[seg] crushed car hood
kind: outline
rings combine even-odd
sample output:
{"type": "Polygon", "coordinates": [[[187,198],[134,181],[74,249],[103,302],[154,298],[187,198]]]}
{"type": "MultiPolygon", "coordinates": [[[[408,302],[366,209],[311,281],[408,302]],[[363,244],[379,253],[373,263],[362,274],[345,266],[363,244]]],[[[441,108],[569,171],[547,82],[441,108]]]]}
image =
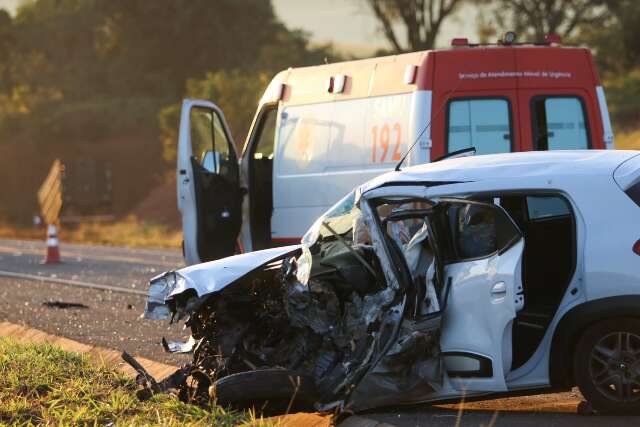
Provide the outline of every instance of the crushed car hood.
{"type": "Polygon", "coordinates": [[[218,292],[244,276],[266,264],[293,254],[300,249],[302,245],[293,245],[284,247],[274,248],[242,254],[191,266],[178,270],[165,272],[150,280],[148,299],[145,309],[144,317],[148,319],[165,319],[171,316],[169,309],[166,304],[170,300],[176,296],[182,294],[191,289],[200,298],[206,295],[218,292]]]}
{"type": "Polygon", "coordinates": [[[219,291],[248,273],[263,265],[293,253],[299,249],[302,245],[294,245],[284,247],[274,248],[242,254],[191,266],[175,271],[186,279],[184,283],[184,288],[176,287],[170,296],[174,294],[181,293],[190,288],[195,290],[199,297],[215,292],[219,291]]]}

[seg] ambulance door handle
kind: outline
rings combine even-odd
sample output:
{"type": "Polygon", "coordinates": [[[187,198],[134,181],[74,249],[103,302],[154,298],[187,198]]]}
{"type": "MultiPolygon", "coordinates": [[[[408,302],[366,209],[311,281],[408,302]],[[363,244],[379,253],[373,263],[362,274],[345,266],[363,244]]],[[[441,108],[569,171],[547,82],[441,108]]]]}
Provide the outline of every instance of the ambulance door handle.
{"type": "Polygon", "coordinates": [[[179,175],[184,176],[186,176],[185,177],[182,182],[186,185],[187,184],[190,182],[189,178],[187,177],[187,173],[186,169],[180,169],[179,171],[179,175]]]}

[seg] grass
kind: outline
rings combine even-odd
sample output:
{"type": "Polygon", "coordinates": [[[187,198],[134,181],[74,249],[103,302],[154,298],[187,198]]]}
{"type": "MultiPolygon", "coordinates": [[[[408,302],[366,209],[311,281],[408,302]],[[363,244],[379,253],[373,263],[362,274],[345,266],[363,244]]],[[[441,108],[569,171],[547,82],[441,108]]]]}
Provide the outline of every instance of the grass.
{"type": "Polygon", "coordinates": [[[96,366],[85,356],[67,352],[47,344],[22,344],[10,339],[0,338],[0,425],[94,425],[99,424],[128,425],[161,425],[165,426],[198,425],[230,426],[245,423],[252,425],[269,425],[268,420],[257,419],[249,413],[229,411],[219,406],[213,405],[206,409],[180,402],[175,396],[158,395],[145,402],[139,402],[135,395],[136,386],[133,380],[110,368],[96,366]]]}
{"type": "Polygon", "coordinates": [[[175,249],[180,248],[182,238],[182,229],[172,229],[165,225],[136,220],[135,217],[130,217],[122,221],[114,223],[81,223],[76,227],[66,230],[62,230],[61,237],[73,242],[123,246],[144,247],[173,248],[175,249]]]}
{"type": "MultiPolygon", "coordinates": [[[[169,248],[176,249],[180,248],[182,237],[182,229],[173,229],[163,224],[152,223],[138,220],[134,217],[129,217],[124,220],[112,223],[96,222],[90,222],[69,226],[64,225],[59,231],[59,238],[63,242],[85,243],[116,246],[123,246],[157,248],[169,248]]],[[[0,223],[0,237],[7,238],[46,240],[46,230],[43,228],[21,227],[0,223]]]]}

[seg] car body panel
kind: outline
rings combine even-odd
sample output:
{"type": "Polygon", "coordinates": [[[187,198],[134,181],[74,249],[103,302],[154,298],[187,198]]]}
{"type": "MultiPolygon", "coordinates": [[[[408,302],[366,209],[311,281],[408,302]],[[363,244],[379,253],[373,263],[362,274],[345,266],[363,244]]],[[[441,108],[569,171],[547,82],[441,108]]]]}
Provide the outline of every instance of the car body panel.
{"type": "Polygon", "coordinates": [[[492,364],[492,375],[484,378],[457,378],[451,380],[457,390],[495,391],[507,391],[505,378],[511,367],[511,327],[517,311],[522,308],[523,300],[521,295],[522,287],[518,273],[521,269],[521,264],[524,242],[522,238],[503,254],[498,253],[488,258],[453,264],[445,267],[445,275],[452,278],[452,286],[447,307],[443,315],[441,345],[443,353],[469,353],[488,358],[492,364]]]}

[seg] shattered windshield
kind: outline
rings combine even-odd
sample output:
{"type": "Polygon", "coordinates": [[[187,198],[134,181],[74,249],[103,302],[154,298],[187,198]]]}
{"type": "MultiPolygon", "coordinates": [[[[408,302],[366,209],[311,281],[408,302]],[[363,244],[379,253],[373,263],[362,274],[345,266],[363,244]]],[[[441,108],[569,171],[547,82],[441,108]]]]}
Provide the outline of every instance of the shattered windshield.
{"type": "Polygon", "coordinates": [[[339,201],[314,223],[304,236],[302,240],[303,252],[297,261],[297,278],[302,283],[307,284],[310,278],[314,255],[321,253],[325,255],[345,251],[350,252],[359,263],[372,273],[370,263],[363,263],[361,257],[350,248],[354,245],[370,245],[369,233],[363,219],[361,210],[356,203],[356,192],[353,191],[339,201]]]}
{"type": "Polygon", "coordinates": [[[346,235],[355,227],[361,224],[361,212],[359,208],[355,203],[356,197],[354,190],[338,202],[316,221],[303,237],[302,242],[304,246],[308,247],[316,243],[319,239],[323,239],[335,235],[329,229],[333,229],[336,233],[348,238],[352,242],[354,237],[346,235]],[[325,223],[329,228],[321,224],[325,223]]]}

